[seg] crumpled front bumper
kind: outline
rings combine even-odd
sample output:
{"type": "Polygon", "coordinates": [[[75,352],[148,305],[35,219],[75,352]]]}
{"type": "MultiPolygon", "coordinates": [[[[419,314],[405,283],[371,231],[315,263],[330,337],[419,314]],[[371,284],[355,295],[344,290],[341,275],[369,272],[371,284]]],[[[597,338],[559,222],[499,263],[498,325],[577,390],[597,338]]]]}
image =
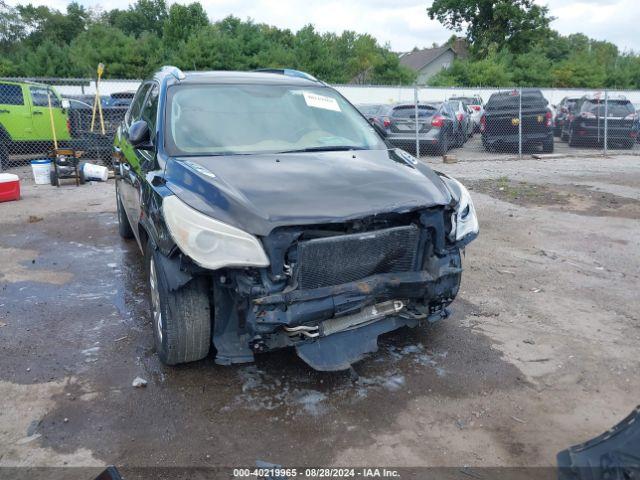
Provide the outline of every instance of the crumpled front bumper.
{"type": "Polygon", "coordinates": [[[214,343],[217,350],[216,362],[222,364],[240,363],[253,361],[253,354],[285,347],[295,347],[299,356],[316,370],[330,371],[345,369],[368,353],[377,351],[377,336],[404,326],[416,327],[421,321],[434,321],[446,316],[446,307],[457,295],[462,270],[459,250],[454,249],[449,255],[431,258],[427,270],[374,275],[358,281],[327,287],[304,290],[297,289],[246,299],[239,297],[237,293],[218,287],[214,293],[217,299],[216,310],[228,308],[227,312],[217,312],[214,327],[214,343]],[[345,330],[323,335],[321,326],[323,322],[356,314],[371,306],[390,301],[401,301],[406,309],[345,330]],[[302,326],[318,333],[315,337],[291,335],[291,330],[302,326]],[[228,321],[217,321],[224,318],[228,321]]]}

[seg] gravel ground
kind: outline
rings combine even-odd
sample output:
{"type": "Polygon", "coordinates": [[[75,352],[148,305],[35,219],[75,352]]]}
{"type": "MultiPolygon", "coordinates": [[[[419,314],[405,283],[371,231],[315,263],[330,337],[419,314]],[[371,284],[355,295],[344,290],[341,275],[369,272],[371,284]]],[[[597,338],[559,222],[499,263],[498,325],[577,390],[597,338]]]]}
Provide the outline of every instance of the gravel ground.
{"type": "Polygon", "coordinates": [[[449,319],[424,329],[399,331],[381,338],[380,351],[354,366],[357,374],[313,372],[289,350],[261,355],[253,366],[220,367],[210,359],[177,368],[163,367],[155,356],[141,259],[136,244],[118,238],[112,182],[78,187],[23,186],[23,200],[0,205],[0,466],[217,466],[254,465],[257,459],[286,465],[491,466],[552,466],[558,451],[601,433],[630,413],[640,397],[638,342],[640,338],[640,256],[640,162],[632,156],[505,161],[478,160],[444,165],[432,157],[423,160],[470,185],[482,226],[480,236],[466,251],[462,289],[449,319]],[[149,381],[145,389],[130,386],[137,375],[149,381]]]}

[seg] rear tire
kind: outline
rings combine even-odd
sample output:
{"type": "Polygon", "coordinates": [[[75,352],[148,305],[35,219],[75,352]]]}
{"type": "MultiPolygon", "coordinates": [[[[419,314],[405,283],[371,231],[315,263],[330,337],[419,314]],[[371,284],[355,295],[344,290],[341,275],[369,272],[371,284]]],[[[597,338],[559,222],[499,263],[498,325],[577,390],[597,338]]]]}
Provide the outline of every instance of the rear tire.
{"type": "Polygon", "coordinates": [[[440,142],[436,145],[435,151],[436,155],[441,156],[445,155],[448,152],[449,148],[448,136],[445,133],[441,138],[440,142]]]}
{"type": "Polygon", "coordinates": [[[146,270],[149,283],[154,336],[156,350],[161,361],[167,365],[173,365],[195,361],[202,359],[208,355],[211,343],[211,309],[207,279],[203,277],[195,277],[185,285],[176,290],[169,290],[167,278],[162,266],[161,254],[149,240],[146,249],[146,270]]]}
{"type": "Polygon", "coordinates": [[[3,137],[1,131],[0,134],[0,171],[2,171],[6,168],[8,167],[8,149],[5,138],[3,137]]]}
{"type": "Polygon", "coordinates": [[[117,205],[118,227],[118,231],[120,236],[125,239],[130,239],[134,237],[133,231],[125,212],[120,199],[117,187],[116,188],[116,201],[117,205]]]}
{"type": "Polygon", "coordinates": [[[50,171],[50,184],[53,186],[59,186],[59,182],[55,168],[52,168],[50,171]]]}
{"type": "Polygon", "coordinates": [[[577,146],[577,142],[574,138],[573,132],[574,131],[570,130],[568,136],[568,145],[571,147],[575,147],[577,146]]]}

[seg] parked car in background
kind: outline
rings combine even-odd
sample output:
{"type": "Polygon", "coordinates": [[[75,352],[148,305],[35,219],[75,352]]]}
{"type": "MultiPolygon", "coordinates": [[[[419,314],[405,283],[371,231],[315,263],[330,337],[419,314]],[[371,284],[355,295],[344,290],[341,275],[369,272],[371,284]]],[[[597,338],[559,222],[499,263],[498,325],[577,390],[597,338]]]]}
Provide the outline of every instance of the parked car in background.
{"type": "Polygon", "coordinates": [[[562,134],[563,126],[568,117],[576,105],[580,98],[581,97],[564,97],[558,104],[555,109],[556,113],[554,119],[554,137],[561,137],[562,140],[566,140],[566,138],[562,138],[562,134]]]}
{"type": "Polygon", "coordinates": [[[458,100],[463,102],[470,112],[472,123],[473,121],[474,133],[480,132],[481,119],[484,113],[484,107],[482,98],[478,95],[475,96],[451,97],[450,100],[458,100]]]}
{"type": "Polygon", "coordinates": [[[385,129],[389,127],[390,122],[388,114],[391,109],[391,106],[387,104],[360,104],[355,106],[361,114],[366,117],[371,124],[378,127],[380,129],[385,129]]]}
{"type": "Polygon", "coordinates": [[[485,107],[485,112],[481,121],[482,144],[489,151],[500,149],[506,149],[512,151],[518,151],[521,131],[523,148],[541,147],[543,152],[550,153],[554,151],[554,142],[552,120],[552,113],[548,106],[548,102],[544,97],[539,89],[523,89],[522,94],[517,90],[492,94],[485,107]]]}
{"type": "Polygon", "coordinates": [[[96,96],[88,95],[66,96],[70,104],[69,117],[69,128],[75,147],[85,152],[84,157],[93,160],[99,160],[106,164],[111,166],[112,147],[115,131],[123,119],[131,102],[134,92],[122,92],[100,97],[102,113],[102,123],[104,127],[104,135],[102,130],[99,113],[97,109],[94,117],[93,108],[96,96]],[[93,129],[90,128],[93,118],[93,129]]]}
{"type": "Polygon", "coordinates": [[[457,123],[457,132],[456,136],[457,140],[456,145],[461,147],[473,134],[473,122],[467,108],[461,100],[450,100],[446,102],[452,111],[457,123]]]}
{"type": "MultiPolygon", "coordinates": [[[[252,362],[258,353],[292,347],[301,359],[319,371],[343,370],[377,348],[377,336],[404,327],[416,327],[447,317],[446,308],[458,294],[462,271],[461,250],[478,235],[477,215],[467,189],[457,180],[436,172],[404,151],[389,147],[378,133],[336,90],[309,76],[254,72],[210,72],[184,73],[174,67],[166,67],[142,84],[115,137],[115,190],[120,236],[135,238],[143,253],[156,351],[161,361],[171,365],[199,360],[215,349],[215,362],[224,365],[252,362]]],[[[424,118],[436,123],[439,107],[421,106],[424,118]]]]}
{"type": "MultiPolygon", "coordinates": [[[[428,152],[443,155],[451,148],[455,146],[458,140],[457,131],[457,121],[451,108],[444,102],[434,102],[430,103],[420,103],[418,107],[418,137],[421,152],[428,152]]],[[[390,144],[414,153],[416,149],[416,137],[415,104],[407,104],[403,103],[391,106],[384,118],[388,118],[388,125],[381,131],[390,144]]]]}
{"type": "Polygon", "coordinates": [[[110,94],[107,98],[106,107],[128,107],[131,103],[134,97],[135,92],[126,91],[128,92],[117,92],[110,94]]]}
{"type": "Polygon", "coordinates": [[[68,105],[53,87],[39,83],[0,81],[0,166],[7,163],[9,154],[44,154],[53,148],[54,135],[60,146],[67,146],[71,138],[68,122],[68,105]],[[50,116],[49,104],[52,108],[50,116]],[[52,130],[52,120],[54,126],[52,130]]]}
{"type": "Polygon", "coordinates": [[[611,145],[618,145],[628,149],[632,148],[638,135],[637,127],[638,115],[632,103],[625,97],[621,95],[609,96],[606,107],[604,95],[597,94],[583,96],[575,105],[563,126],[562,136],[567,139],[570,146],[602,146],[605,138],[605,117],[607,126],[607,142],[611,145]]]}

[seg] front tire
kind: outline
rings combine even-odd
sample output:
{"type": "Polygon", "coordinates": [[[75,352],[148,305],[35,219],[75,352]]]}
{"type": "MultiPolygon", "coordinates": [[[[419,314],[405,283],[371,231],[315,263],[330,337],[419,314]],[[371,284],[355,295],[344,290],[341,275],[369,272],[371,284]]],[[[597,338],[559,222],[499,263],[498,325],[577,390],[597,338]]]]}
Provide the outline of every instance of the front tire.
{"type": "Polygon", "coordinates": [[[187,284],[173,291],[169,288],[167,278],[163,266],[162,255],[149,240],[146,250],[146,270],[149,283],[151,302],[151,309],[156,350],[161,361],[168,366],[200,360],[208,355],[211,343],[211,311],[207,278],[201,277],[194,277],[187,284]]]}
{"type": "Polygon", "coordinates": [[[121,202],[117,186],[116,187],[116,201],[117,205],[118,227],[118,231],[120,236],[124,239],[130,239],[134,237],[134,234],[121,202]]]}

